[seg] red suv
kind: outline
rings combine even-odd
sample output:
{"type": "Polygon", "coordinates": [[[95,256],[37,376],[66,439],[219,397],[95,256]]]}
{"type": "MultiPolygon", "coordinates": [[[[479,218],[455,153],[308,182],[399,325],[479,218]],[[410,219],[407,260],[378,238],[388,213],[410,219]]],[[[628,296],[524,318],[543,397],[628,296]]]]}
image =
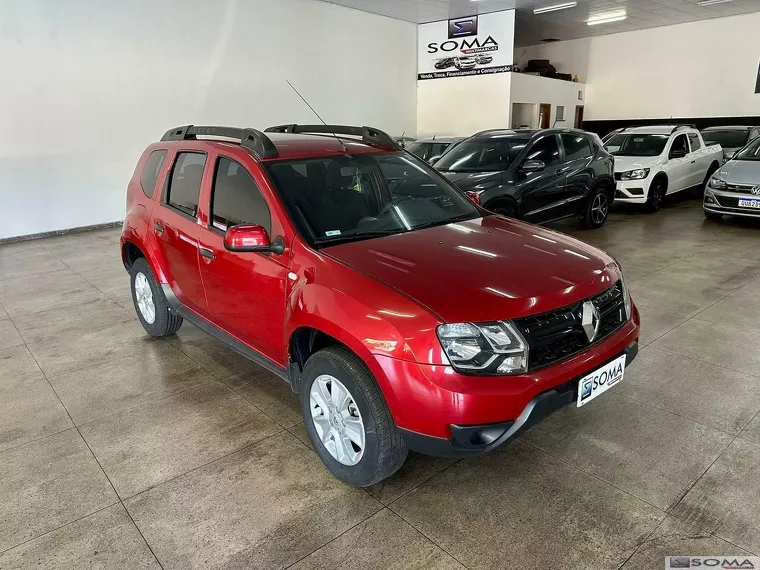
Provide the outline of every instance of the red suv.
{"type": "Polygon", "coordinates": [[[618,264],[607,254],[565,235],[489,213],[475,204],[427,164],[401,149],[386,133],[367,127],[285,125],[266,130],[187,126],[171,130],[144,151],[130,183],[121,246],[138,317],[148,334],[162,336],[177,332],[184,318],[285,380],[300,397],[304,420],[315,449],[332,473],[353,485],[367,486],[389,476],[403,464],[409,449],[440,456],[467,457],[493,450],[555,410],[570,403],[582,406],[623,379],[624,369],[638,353],[639,319],[618,264]]]}

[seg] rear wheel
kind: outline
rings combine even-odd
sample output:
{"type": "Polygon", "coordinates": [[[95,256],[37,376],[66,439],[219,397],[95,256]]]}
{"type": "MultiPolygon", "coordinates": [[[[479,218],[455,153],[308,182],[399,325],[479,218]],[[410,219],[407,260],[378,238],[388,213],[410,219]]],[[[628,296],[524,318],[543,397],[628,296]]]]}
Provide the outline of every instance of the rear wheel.
{"type": "Polygon", "coordinates": [[[654,180],[650,188],[649,195],[646,201],[645,206],[648,211],[653,213],[657,212],[661,209],[665,195],[667,186],[664,178],[661,177],[654,180]]]}
{"type": "Polygon", "coordinates": [[[361,360],[347,349],[341,346],[331,346],[313,354],[305,364],[300,389],[301,406],[307,432],[315,450],[331,473],[345,482],[357,486],[369,486],[386,478],[402,467],[407,455],[407,447],[392,417],[379,387],[361,360]]]}
{"type": "Polygon", "coordinates": [[[167,336],[176,332],[182,326],[183,318],[172,311],[159,284],[156,280],[150,267],[145,259],[141,257],[134,261],[130,269],[132,296],[138,318],[144,329],[151,335],[157,337],[167,336]]]}
{"type": "Polygon", "coordinates": [[[511,204],[505,203],[500,203],[491,208],[487,208],[495,213],[509,218],[517,218],[516,210],[511,204]]]}
{"type": "Polygon", "coordinates": [[[718,221],[722,219],[723,215],[723,214],[711,212],[705,210],[704,213],[706,219],[713,221],[718,221]]]}
{"type": "Polygon", "coordinates": [[[582,220],[583,225],[588,228],[594,229],[599,228],[605,224],[609,211],[609,194],[605,188],[599,188],[593,191],[592,195],[587,204],[582,220]]]}

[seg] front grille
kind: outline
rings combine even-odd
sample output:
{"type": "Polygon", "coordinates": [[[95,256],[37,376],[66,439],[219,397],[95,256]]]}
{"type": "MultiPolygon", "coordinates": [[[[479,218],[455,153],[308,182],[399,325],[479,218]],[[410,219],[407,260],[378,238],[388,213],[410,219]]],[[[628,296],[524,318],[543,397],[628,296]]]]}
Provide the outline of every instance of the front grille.
{"type": "Polygon", "coordinates": [[[599,311],[601,320],[599,331],[593,343],[589,343],[582,326],[582,308],[585,300],[553,311],[519,319],[514,321],[529,344],[529,371],[541,368],[565,359],[601,341],[619,329],[626,322],[622,285],[619,281],[604,292],[589,299],[599,311]]]}
{"type": "Polygon", "coordinates": [[[737,184],[727,184],[726,188],[722,189],[723,191],[740,193],[750,195],[755,185],[737,184]]]}
{"type": "Polygon", "coordinates": [[[719,206],[731,208],[738,208],[739,198],[723,196],[715,196],[717,202],[719,206]]]}

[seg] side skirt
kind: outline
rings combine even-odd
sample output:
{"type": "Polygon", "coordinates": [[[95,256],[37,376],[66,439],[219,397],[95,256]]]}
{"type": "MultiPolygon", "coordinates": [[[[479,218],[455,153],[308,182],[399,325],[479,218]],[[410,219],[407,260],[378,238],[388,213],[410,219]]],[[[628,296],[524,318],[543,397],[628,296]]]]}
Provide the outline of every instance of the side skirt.
{"type": "Polygon", "coordinates": [[[185,306],[175,295],[168,284],[161,284],[163,292],[172,310],[217,340],[226,345],[236,352],[283,379],[292,385],[291,379],[288,370],[232,336],[185,306]]]}

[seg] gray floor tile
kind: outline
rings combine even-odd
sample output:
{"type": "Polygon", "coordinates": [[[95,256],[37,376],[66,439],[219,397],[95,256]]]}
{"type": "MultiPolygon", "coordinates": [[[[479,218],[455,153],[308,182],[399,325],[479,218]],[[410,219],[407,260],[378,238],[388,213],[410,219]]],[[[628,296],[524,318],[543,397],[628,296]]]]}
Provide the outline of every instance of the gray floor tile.
{"type": "Polygon", "coordinates": [[[624,395],[634,399],[733,434],[739,433],[760,410],[760,378],[670,353],[650,347],[641,352],[635,362],[626,372],[625,380],[615,389],[617,395],[624,395]]]}
{"type": "Polygon", "coordinates": [[[226,378],[222,381],[262,410],[280,425],[285,428],[293,426],[302,421],[299,396],[294,393],[287,382],[262,368],[256,367],[249,372],[226,378]]]}
{"type": "Polygon", "coordinates": [[[527,444],[518,442],[504,449],[477,459],[459,462],[392,504],[390,508],[470,569],[558,568],[565,569],[616,568],[625,561],[665,515],[661,511],[570,466],[527,444]]]}
{"type": "Polygon", "coordinates": [[[235,352],[186,321],[177,333],[167,338],[168,341],[212,373],[218,378],[222,379],[239,374],[261,369],[250,360],[235,352]]]}
{"type": "Polygon", "coordinates": [[[276,569],[292,564],[378,511],[382,506],[363,491],[343,484],[328,473],[315,454],[295,441],[289,434],[283,433],[125,501],[126,507],[165,568],[175,568],[276,569]]]}
{"type": "Polygon", "coordinates": [[[23,340],[10,319],[4,313],[0,313],[0,349],[12,347],[24,344],[23,340]]]}
{"type": "Polygon", "coordinates": [[[678,501],[682,495],[701,475],[732,439],[730,435],[638,402],[609,393],[582,408],[570,407],[561,410],[526,433],[526,440],[553,455],[571,463],[662,509],[667,509],[678,501]]]}
{"type": "Polygon", "coordinates": [[[680,310],[670,310],[661,306],[653,308],[643,305],[634,294],[633,299],[640,313],[641,318],[640,341],[640,347],[645,347],[665,334],[691,318],[691,313],[680,310]]]}
{"type": "Polygon", "coordinates": [[[734,557],[734,555],[751,556],[751,553],[669,515],[648,539],[636,552],[621,570],[652,570],[664,567],[664,561],[667,556],[700,556],[709,555],[734,557]]]}
{"type": "Polygon", "coordinates": [[[758,414],[745,428],[740,435],[741,438],[751,441],[755,443],[760,444],[760,414],[758,414]]]}
{"type": "Polygon", "coordinates": [[[213,376],[175,348],[164,342],[145,343],[140,354],[124,356],[70,372],[50,375],[48,379],[55,389],[75,423],[79,425],[193,388],[203,383],[213,380],[213,376]]]}
{"type": "Polygon", "coordinates": [[[24,345],[0,349],[0,392],[5,391],[11,391],[22,388],[26,384],[30,382],[34,382],[44,378],[43,374],[30,352],[24,345]]]}
{"type": "Polygon", "coordinates": [[[0,554],[0,569],[33,570],[79,569],[88,568],[100,569],[159,570],[160,566],[152,554],[121,504],[116,504],[56,530],[0,554]]]}
{"type": "Polygon", "coordinates": [[[760,376],[760,336],[750,334],[730,323],[715,323],[697,318],[693,318],[651,344],[650,346],[681,355],[708,362],[752,375],[760,376]]]}
{"type": "Polygon", "coordinates": [[[760,553],[760,445],[737,438],[715,462],[673,510],[674,515],[688,522],[752,552],[760,553]]]}
{"type": "Polygon", "coordinates": [[[390,511],[383,510],[345,533],[292,566],[292,570],[333,570],[337,568],[350,568],[354,570],[406,570],[411,568],[433,570],[467,570],[463,566],[390,511]]]}
{"type": "Polygon", "coordinates": [[[44,279],[30,279],[26,277],[0,280],[0,299],[11,319],[21,315],[86,304],[105,298],[101,292],[78,275],[69,270],[47,273],[44,279]]]}
{"type": "Polygon", "coordinates": [[[128,497],[279,432],[281,428],[241,397],[219,382],[211,382],[179,394],[81,426],[80,430],[121,497],[128,497]]]}
{"type": "Polygon", "coordinates": [[[756,335],[760,336],[760,296],[750,299],[731,295],[708,308],[697,316],[701,320],[719,324],[723,324],[727,323],[736,328],[746,332],[752,331],[756,335]]]}
{"type": "Polygon", "coordinates": [[[73,429],[0,453],[0,552],[22,543],[103,508],[117,501],[116,495],[76,430],[73,429]]]}
{"type": "Polygon", "coordinates": [[[29,277],[66,269],[67,267],[58,259],[43,249],[35,248],[30,248],[25,250],[9,253],[5,253],[0,249],[0,280],[22,277],[29,277]]]}

